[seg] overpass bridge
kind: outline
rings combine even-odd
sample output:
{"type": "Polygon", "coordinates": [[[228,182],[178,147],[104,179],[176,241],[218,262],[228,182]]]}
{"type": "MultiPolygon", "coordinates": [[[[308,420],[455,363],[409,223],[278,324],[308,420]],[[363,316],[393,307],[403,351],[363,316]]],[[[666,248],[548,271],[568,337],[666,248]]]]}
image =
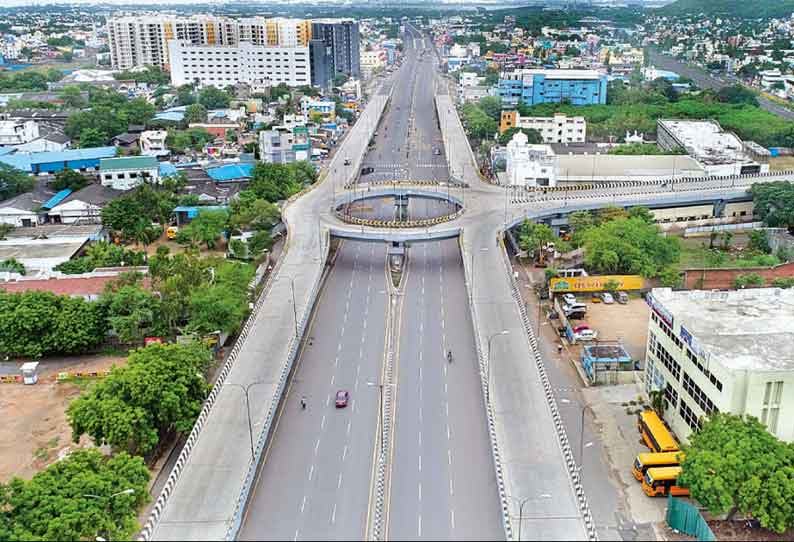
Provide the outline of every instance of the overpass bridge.
{"type": "MultiPolygon", "coordinates": [[[[670,185],[598,187],[526,193],[482,183],[453,101],[447,94],[437,94],[436,105],[452,176],[465,187],[457,199],[466,211],[446,222],[420,228],[398,229],[364,227],[343,222],[333,210],[353,197],[344,186],[354,186],[355,177],[391,92],[387,84],[371,100],[318,183],[305,193],[289,201],[283,213],[288,232],[285,250],[234,347],[140,536],[144,540],[219,540],[236,538],[254,478],[277,417],[277,412],[321,285],[330,236],[374,242],[412,243],[457,237],[460,243],[480,366],[484,374],[482,388],[506,538],[515,539],[514,519],[519,515],[517,496],[545,493],[550,497],[534,504],[533,516],[523,520],[523,530],[534,538],[557,540],[599,538],[552,390],[501,239],[505,230],[528,218],[536,220],[608,205],[678,205],[744,196],[751,183],[794,179],[792,172],[748,178],[681,181],[670,185]],[[251,421],[257,433],[253,458],[248,445],[248,428],[239,387],[256,386],[259,400],[251,405],[251,421]],[[487,367],[485,345],[488,338],[507,329],[510,333],[494,348],[499,364],[487,367]],[[282,315],[294,299],[296,326],[282,315]],[[342,159],[349,158],[354,165],[345,167],[342,159]]],[[[400,188],[378,188],[372,197],[425,193],[428,188],[404,186],[400,188]]]]}

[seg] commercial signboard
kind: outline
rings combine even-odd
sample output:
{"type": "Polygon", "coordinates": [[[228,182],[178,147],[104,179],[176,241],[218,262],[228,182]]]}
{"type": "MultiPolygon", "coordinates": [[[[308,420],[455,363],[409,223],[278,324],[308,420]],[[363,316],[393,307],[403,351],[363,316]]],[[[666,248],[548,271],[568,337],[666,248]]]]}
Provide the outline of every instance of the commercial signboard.
{"type": "Polygon", "coordinates": [[[705,357],[705,354],[702,349],[697,338],[692,335],[682,324],[680,327],[680,336],[683,341],[687,343],[695,355],[701,358],[705,357]]]}
{"type": "Polygon", "coordinates": [[[646,294],[646,302],[662,321],[664,321],[672,330],[674,321],[673,316],[659,301],[655,299],[651,292],[646,294]]]}
{"type": "Polygon", "coordinates": [[[639,290],[645,288],[645,282],[644,278],[638,275],[598,275],[594,276],[580,276],[574,277],[554,278],[550,280],[549,287],[551,292],[594,292],[606,290],[605,285],[611,282],[617,283],[615,290],[639,290]]]}

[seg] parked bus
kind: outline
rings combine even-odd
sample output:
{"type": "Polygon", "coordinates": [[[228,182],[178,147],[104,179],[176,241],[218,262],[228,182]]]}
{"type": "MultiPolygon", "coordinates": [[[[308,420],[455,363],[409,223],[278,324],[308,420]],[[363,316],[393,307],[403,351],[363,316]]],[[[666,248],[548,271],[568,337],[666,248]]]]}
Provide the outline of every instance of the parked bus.
{"type": "Polygon", "coordinates": [[[642,484],[643,491],[649,496],[653,497],[658,496],[666,496],[669,494],[675,496],[689,496],[689,488],[677,486],[677,479],[683,470],[679,467],[667,467],[651,468],[646,471],[642,484]]]}
{"type": "Polygon", "coordinates": [[[679,466],[684,459],[684,454],[681,452],[652,453],[642,453],[638,454],[632,468],[632,472],[637,481],[642,481],[646,471],[651,468],[679,466]]]}
{"type": "Polygon", "coordinates": [[[680,450],[678,444],[654,410],[645,410],[639,414],[637,425],[639,430],[646,445],[654,452],[672,452],[680,450]]]}

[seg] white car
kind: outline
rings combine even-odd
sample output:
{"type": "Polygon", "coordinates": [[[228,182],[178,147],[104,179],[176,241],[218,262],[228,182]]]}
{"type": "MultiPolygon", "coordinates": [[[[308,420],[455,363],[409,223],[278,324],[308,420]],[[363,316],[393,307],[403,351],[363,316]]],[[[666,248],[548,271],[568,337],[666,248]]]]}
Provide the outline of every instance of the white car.
{"type": "Polygon", "coordinates": [[[614,303],[614,299],[612,295],[610,293],[604,292],[602,295],[602,299],[603,303],[608,304],[612,304],[614,303]]]}
{"type": "Polygon", "coordinates": [[[597,331],[590,329],[583,329],[573,336],[578,341],[589,341],[597,339],[597,331]]]}
{"type": "Polygon", "coordinates": [[[574,294],[570,293],[564,293],[562,297],[563,302],[568,305],[574,305],[576,302],[576,298],[574,294]]]}

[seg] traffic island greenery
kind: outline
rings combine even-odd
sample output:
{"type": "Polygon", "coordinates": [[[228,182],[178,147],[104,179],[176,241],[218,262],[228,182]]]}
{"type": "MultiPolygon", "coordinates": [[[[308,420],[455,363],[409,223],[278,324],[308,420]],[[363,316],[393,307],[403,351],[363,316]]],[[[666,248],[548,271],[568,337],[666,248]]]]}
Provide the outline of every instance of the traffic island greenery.
{"type": "Polygon", "coordinates": [[[112,368],[109,376],[99,382],[89,391],[72,402],[66,410],[75,443],[84,434],[89,435],[97,445],[109,444],[115,451],[146,455],[153,452],[164,437],[190,431],[202,407],[202,403],[209,389],[205,374],[212,360],[212,354],[205,344],[193,342],[186,344],[153,344],[132,352],[125,366],[112,368]]]}
{"type": "Polygon", "coordinates": [[[721,413],[715,413],[704,421],[701,429],[690,436],[690,445],[684,449],[685,457],[679,482],[683,486],[688,487],[692,498],[716,515],[726,514],[730,521],[738,513],[745,514],[758,520],[763,528],[782,533],[794,526],[794,445],[782,442],[770,433],[764,425],[754,418],[721,413]]]}
{"type": "Polygon", "coordinates": [[[131,540],[138,528],[137,515],[142,506],[149,500],[148,483],[150,476],[142,458],[122,453],[107,458],[95,449],[80,449],[36,475],[29,481],[16,478],[6,485],[0,484],[0,540],[55,540],[70,541],[102,539],[109,540],[131,540]]]}

